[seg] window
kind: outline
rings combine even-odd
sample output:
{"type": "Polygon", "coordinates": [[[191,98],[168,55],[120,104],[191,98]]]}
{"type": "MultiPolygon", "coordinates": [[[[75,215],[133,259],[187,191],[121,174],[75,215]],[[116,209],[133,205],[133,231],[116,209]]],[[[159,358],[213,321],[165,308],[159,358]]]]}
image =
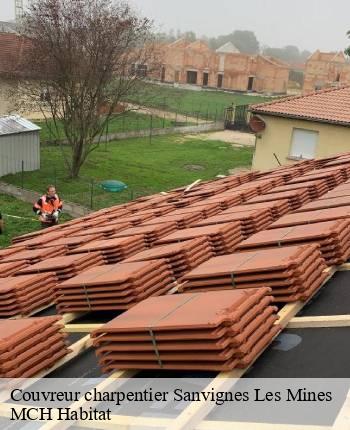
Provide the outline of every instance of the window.
{"type": "Polygon", "coordinates": [[[197,72],[195,71],[187,71],[187,83],[190,84],[197,84],[197,72]]]}
{"type": "Polygon", "coordinates": [[[315,157],[317,143],[318,143],[319,134],[317,131],[313,131],[301,129],[297,129],[293,129],[291,146],[290,151],[290,157],[293,157],[307,159],[311,159],[315,157]]]}
{"type": "Polygon", "coordinates": [[[131,64],[130,69],[130,73],[131,75],[136,76],[142,78],[147,76],[147,65],[137,64],[131,64]]]}
{"type": "Polygon", "coordinates": [[[203,86],[208,86],[209,77],[209,73],[207,72],[203,72],[203,86]]]}
{"type": "Polygon", "coordinates": [[[248,79],[248,85],[247,89],[248,91],[252,91],[254,86],[254,77],[252,76],[251,75],[248,79]]]}
{"type": "Polygon", "coordinates": [[[219,74],[217,78],[217,86],[218,88],[222,88],[223,84],[223,74],[219,74]]]}
{"type": "Polygon", "coordinates": [[[165,80],[166,73],[166,69],[165,66],[162,66],[161,71],[161,82],[164,82],[165,80]]]}
{"type": "Polygon", "coordinates": [[[136,73],[138,77],[143,78],[147,77],[147,65],[143,65],[139,64],[138,66],[137,64],[137,69],[136,73]]]}

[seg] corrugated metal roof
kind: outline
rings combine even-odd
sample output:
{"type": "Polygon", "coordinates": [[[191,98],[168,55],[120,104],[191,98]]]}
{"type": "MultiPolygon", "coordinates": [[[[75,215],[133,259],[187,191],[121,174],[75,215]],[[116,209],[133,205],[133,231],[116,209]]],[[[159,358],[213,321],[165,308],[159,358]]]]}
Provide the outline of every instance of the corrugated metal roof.
{"type": "Polygon", "coordinates": [[[0,117],[0,136],[4,135],[21,133],[34,131],[38,131],[42,129],[35,124],[17,115],[10,116],[0,117]]]}
{"type": "Polygon", "coordinates": [[[0,32],[9,33],[16,33],[16,23],[14,22],[0,21],[0,32]]]}

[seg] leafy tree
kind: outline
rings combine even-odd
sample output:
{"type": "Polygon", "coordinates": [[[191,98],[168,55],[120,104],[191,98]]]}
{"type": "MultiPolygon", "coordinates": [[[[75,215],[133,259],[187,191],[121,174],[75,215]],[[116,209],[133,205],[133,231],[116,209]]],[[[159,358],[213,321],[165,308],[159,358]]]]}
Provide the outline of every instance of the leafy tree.
{"type": "Polygon", "coordinates": [[[155,33],[155,38],[158,42],[171,43],[179,39],[183,38],[189,41],[189,42],[193,42],[197,39],[196,34],[195,32],[191,31],[182,32],[179,30],[177,30],[176,35],[176,37],[173,29],[171,29],[168,33],[162,32],[155,33]]]}
{"type": "Polygon", "coordinates": [[[283,61],[290,63],[304,63],[311,54],[310,52],[305,50],[301,52],[297,46],[289,45],[282,48],[264,47],[263,52],[264,55],[270,56],[278,58],[283,61]]]}
{"type": "Polygon", "coordinates": [[[250,31],[236,30],[232,35],[232,42],[237,48],[240,52],[250,54],[255,54],[259,53],[259,43],[254,33],[255,32],[250,31]]]}
{"type": "Polygon", "coordinates": [[[185,31],[187,32],[180,33],[180,38],[183,38],[191,42],[192,42],[196,41],[197,37],[196,38],[196,33],[192,31],[185,31]]]}
{"type": "Polygon", "coordinates": [[[116,3],[112,0],[33,0],[30,4],[28,12],[23,19],[22,35],[29,39],[30,43],[22,62],[14,72],[25,73],[25,82],[18,87],[17,98],[18,106],[27,111],[41,111],[46,119],[47,124],[55,138],[59,140],[59,128],[62,127],[69,145],[61,145],[64,160],[71,178],[77,177],[82,166],[91,152],[97,148],[107,123],[113,113],[117,110],[121,100],[131,92],[137,82],[146,76],[146,67],[155,62],[153,55],[150,35],[151,23],[147,18],[140,17],[125,3],[116,3]]]}
{"type": "MultiPolygon", "coordinates": [[[[344,50],[345,55],[350,56],[350,46],[348,47],[344,50]]],[[[350,39],[350,29],[346,34],[347,38],[350,39]]]]}
{"type": "Polygon", "coordinates": [[[313,53],[307,50],[303,50],[300,54],[300,58],[302,63],[306,62],[306,61],[312,54],[313,53]]]}

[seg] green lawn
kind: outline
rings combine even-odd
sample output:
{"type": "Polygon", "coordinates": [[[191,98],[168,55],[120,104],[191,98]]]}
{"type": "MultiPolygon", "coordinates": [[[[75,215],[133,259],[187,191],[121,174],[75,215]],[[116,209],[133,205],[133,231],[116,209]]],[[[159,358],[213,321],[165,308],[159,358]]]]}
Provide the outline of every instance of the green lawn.
{"type": "MultiPolygon", "coordinates": [[[[109,206],[141,196],[167,190],[191,183],[200,178],[204,180],[213,178],[219,174],[226,174],[229,169],[241,166],[250,166],[253,153],[253,148],[236,148],[229,144],[218,141],[208,141],[176,135],[153,137],[151,144],[148,138],[138,138],[110,143],[106,148],[104,144],[92,154],[82,169],[80,179],[74,180],[69,180],[64,169],[60,149],[55,146],[43,146],[41,153],[42,159],[40,171],[24,173],[24,188],[30,189],[42,192],[48,183],[56,184],[63,200],[76,202],[86,206],[90,206],[92,189],[93,209],[109,206]],[[98,185],[100,181],[110,179],[120,180],[126,183],[129,188],[121,193],[111,194],[103,191],[98,185]],[[192,170],[199,166],[200,170],[192,170]]],[[[21,174],[5,176],[3,181],[21,186],[21,174]]]]}
{"type": "MultiPolygon", "coordinates": [[[[16,236],[18,236],[40,229],[40,222],[37,221],[35,215],[32,210],[32,205],[3,194],[0,194],[0,210],[3,216],[5,223],[5,229],[3,234],[0,234],[0,248],[5,247],[11,244],[11,239],[16,236]]],[[[70,219],[70,217],[66,215],[62,215],[62,221],[70,219]]]]}
{"type": "MultiPolygon", "coordinates": [[[[124,132],[147,129],[154,128],[166,128],[178,125],[186,125],[186,124],[175,122],[175,118],[172,120],[157,117],[139,113],[133,111],[123,114],[118,114],[111,118],[108,125],[108,129],[106,128],[105,132],[111,133],[124,132]]],[[[51,141],[56,139],[50,130],[50,129],[54,130],[53,121],[49,121],[48,124],[44,121],[36,121],[36,124],[39,125],[42,129],[40,133],[41,142],[51,141]]],[[[58,127],[59,131],[59,138],[64,140],[65,136],[62,125],[59,123],[58,127]]]]}
{"type": "Polygon", "coordinates": [[[232,104],[239,105],[253,104],[270,101],[271,97],[226,92],[217,90],[192,90],[176,88],[168,86],[148,83],[140,83],[136,91],[128,97],[128,100],[141,105],[154,107],[170,111],[174,111],[191,116],[199,116],[203,118],[219,119],[223,118],[224,109],[232,104]]]}

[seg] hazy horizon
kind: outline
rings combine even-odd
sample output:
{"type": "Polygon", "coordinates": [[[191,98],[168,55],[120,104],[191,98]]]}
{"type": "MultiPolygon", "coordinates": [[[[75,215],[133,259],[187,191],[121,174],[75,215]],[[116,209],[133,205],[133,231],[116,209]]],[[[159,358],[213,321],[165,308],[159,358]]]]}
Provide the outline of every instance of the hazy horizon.
{"type": "MultiPolygon", "coordinates": [[[[292,3],[285,0],[252,0],[246,3],[230,0],[205,1],[201,0],[178,0],[174,1],[164,0],[130,0],[129,2],[142,14],[154,20],[156,29],[167,32],[172,29],[176,31],[194,31],[199,38],[203,35],[210,37],[231,33],[235,30],[249,30],[254,32],[262,46],[281,47],[288,45],[296,45],[300,49],[314,51],[318,49],[325,51],[336,51],[343,50],[350,43],[347,39],[346,33],[350,28],[350,2],[346,0],[335,0],[331,2],[327,0],[296,0],[292,3]]],[[[0,20],[14,20],[14,0],[0,0],[0,20]]]]}

